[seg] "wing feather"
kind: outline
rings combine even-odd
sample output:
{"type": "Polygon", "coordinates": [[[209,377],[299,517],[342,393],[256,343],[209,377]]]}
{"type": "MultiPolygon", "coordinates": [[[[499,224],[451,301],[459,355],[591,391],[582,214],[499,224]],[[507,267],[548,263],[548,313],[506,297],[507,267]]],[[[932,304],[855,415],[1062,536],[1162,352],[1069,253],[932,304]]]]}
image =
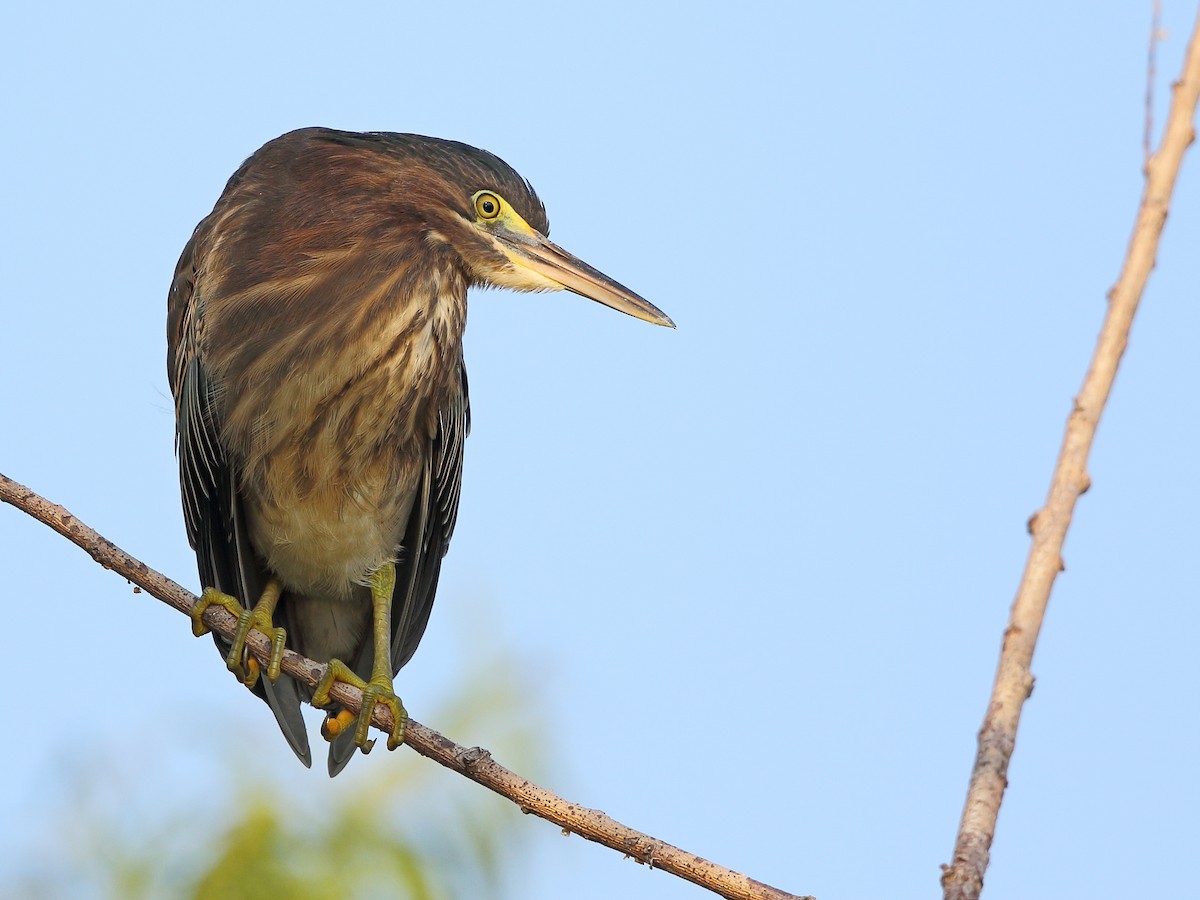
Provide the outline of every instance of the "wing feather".
{"type": "Polygon", "coordinates": [[[404,560],[393,605],[393,632],[392,655],[393,672],[398,672],[414,653],[425,630],[435,595],[442,562],[454,531],[460,498],[464,443],[469,430],[469,400],[465,369],[459,361],[459,390],[453,392],[449,404],[439,413],[439,427],[426,462],[419,508],[413,507],[404,547],[417,549],[404,560]],[[398,590],[401,584],[407,588],[402,596],[398,590]]]}
{"type": "MultiPolygon", "coordinates": [[[[191,546],[196,550],[202,586],[213,587],[238,599],[245,607],[256,603],[269,576],[252,549],[236,479],[222,448],[218,389],[210,379],[196,351],[202,319],[201,299],[195,292],[194,254],[199,229],[183,251],[169,297],[168,334],[168,374],[177,408],[177,446],[186,530],[191,546]]],[[[311,752],[301,709],[301,686],[284,674],[274,685],[262,677],[253,691],[267,702],[292,749],[306,766],[311,766],[311,752]]],[[[229,651],[229,643],[214,632],[213,638],[223,658],[229,651]]]]}

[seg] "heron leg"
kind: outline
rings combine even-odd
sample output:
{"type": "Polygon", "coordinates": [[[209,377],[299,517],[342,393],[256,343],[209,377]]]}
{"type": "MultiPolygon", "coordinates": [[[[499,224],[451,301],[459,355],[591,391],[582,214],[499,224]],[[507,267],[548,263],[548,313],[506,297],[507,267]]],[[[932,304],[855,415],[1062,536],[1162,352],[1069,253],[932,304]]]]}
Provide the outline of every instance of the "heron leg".
{"type": "Polygon", "coordinates": [[[370,681],[365,681],[339,659],[330,660],[313,694],[312,704],[318,708],[330,704],[330,689],[336,681],[356,686],[363,692],[362,708],[357,716],[346,709],[328,717],[322,726],[322,736],[331,741],[348,728],[351,722],[355,722],[355,743],[364,753],[369,752],[373,743],[367,739],[374,707],[381,703],[387,705],[393,716],[394,726],[386,744],[391,751],[402,743],[408,715],[394,691],[391,664],[391,607],[396,575],[394,563],[387,562],[371,574],[369,581],[372,598],[374,656],[370,681]]]}
{"type": "Polygon", "coordinates": [[[226,660],[227,667],[248,687],[254,687],[260,673],[260,666],[257,659],[246,651],[246,640],[251,628],[257,628],[272,640],[272,650],[266,676],[274,683],[279,677],[282,656],[286,640],[285,629],[273,625],[273,616],[283,588],[277,579],[272,578],[267,584],[259,600],[252,609],[244,609],[236,598],[211,588],[205,588],[191,613],[194,634],[199,637],[210,631],[201,619],[203,613],[209,606],[219,605],[238,618],[238,626],[226,660]]]}

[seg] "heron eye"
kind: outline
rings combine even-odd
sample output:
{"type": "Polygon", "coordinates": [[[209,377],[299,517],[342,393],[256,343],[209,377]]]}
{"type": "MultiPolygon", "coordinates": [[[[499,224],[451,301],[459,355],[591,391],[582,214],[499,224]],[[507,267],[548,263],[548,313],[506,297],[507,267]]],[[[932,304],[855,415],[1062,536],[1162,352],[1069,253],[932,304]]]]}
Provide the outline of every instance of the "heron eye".
{"type": "Polygon", "coordinates": [[[487,192],[481,192],[475,196],[475,207],[477,214],[481,219],[488,220],[494,219],[500,214],[501,208],[501,202],[499,197],[494,194],[487,192]]]}

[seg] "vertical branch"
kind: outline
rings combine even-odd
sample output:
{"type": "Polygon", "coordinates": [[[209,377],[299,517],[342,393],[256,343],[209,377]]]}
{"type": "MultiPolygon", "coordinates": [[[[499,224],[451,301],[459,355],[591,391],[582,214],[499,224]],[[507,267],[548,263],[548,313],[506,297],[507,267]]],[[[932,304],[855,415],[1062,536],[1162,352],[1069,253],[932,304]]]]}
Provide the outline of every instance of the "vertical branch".
{"type": "Polygon", "coordinates": [[[1173,86],[1173,100],[1160,147],[1146,162],[1144,192],[1122,271],[1108,298],[1109,306],[1089,369],[1069,418],[1046,504],[1030,519],[1031,548],[1005,633],[993,690],[978,738],[978,749],[951,865],[945,867],[942,879],[945,900],[974,900],[981,891],[1023,703],[1034,685],[1030,665],[1054,579],[1062,567],[1061,552],[1077,499],[1088,489],[1087,461],[1099,420],[1114,381],[1141,295],[1155,262],[1157,248],[1183,154],[1194,138],[1193,118],[1200,91],[1200,15],[1188,46],[1182,76],[1173,86]]]}

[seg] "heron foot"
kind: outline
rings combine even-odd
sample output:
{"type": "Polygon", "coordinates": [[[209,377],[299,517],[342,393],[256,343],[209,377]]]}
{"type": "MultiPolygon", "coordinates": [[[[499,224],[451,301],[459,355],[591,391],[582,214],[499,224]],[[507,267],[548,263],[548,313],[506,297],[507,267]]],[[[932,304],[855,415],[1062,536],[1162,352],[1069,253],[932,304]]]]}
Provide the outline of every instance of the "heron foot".
{"type": "Polygon", "coordinates": [[[312,703],[314,707],[323,707],[331,703],[330,690],[335,682],[340,682],[358,687],[363,693],[362,707],[357,715],[345,709],[327,717],[321,728],[323,737],[330,742],[346,731],[351,722],[355,722],[354,744],[365,754],[369,752],[375,742],[367,738],[374,708],[381,703],[387,706],[393,715],[394,725],[387,742],[388,750],[395,750],[403,741],[408,715],[396,694],[391,680],[387,675],[376,673],[370,681],[365,681],[339,660],[330,661],[313,694],[312,703]]]}
{"type": "Polygon", "coordinates": [[[281,584],[272,578],[254,608],[248,610],[241,606],[237,599],[210,587],[204,589],[198,602],[191,612],[194,634],[200,637],[210,630],[202,621],[203,612],[212,605],[219,605],[238,618],[238,626],[226,660],[227,668],[237,676],[247,688],[253,688],[260,675],[261,668],[257,659],[246,650],[246,640],[251,628],[256,628],[272,640],[272,649],[266,675],[273,684],[278,679],[286,637],[285,629],[273,626],[273,614],[281,593],[281,584]]]}

